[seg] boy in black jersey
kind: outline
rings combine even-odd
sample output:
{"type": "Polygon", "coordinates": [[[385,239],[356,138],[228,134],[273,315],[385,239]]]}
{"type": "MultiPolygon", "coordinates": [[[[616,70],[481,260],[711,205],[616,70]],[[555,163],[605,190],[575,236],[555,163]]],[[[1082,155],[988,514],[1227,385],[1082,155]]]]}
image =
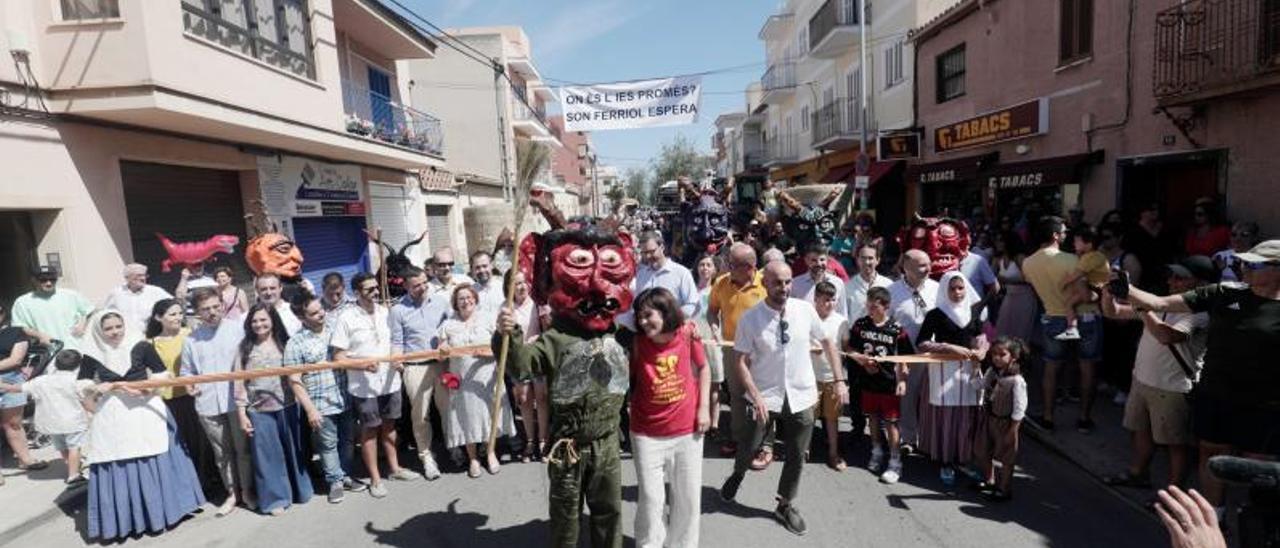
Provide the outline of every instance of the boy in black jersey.
{"type": "Polygon", "coordinates": [[[901,473],[898,424],[900,400],[906,389],[907,370],[905,365],[875,360],[879,357],[914,353],[914,347],[905,329],[887,314],[891,299],[889,291],[882,287],[871,287],[867,293],[866,308],[868,315],[858,319],[852,325],[848,340],[853,359],[859,367],[850,368],[850,376],[856,375],[862,391],[862,411],[868,416],[872,445],[872,452],[868,467],[873,473],[881,473],[880,480],[884,483],[897,483],[901,473]],[[884,451],[880,433],[882,423],[890,455],[887,466],[883,466],[884,451]]]}

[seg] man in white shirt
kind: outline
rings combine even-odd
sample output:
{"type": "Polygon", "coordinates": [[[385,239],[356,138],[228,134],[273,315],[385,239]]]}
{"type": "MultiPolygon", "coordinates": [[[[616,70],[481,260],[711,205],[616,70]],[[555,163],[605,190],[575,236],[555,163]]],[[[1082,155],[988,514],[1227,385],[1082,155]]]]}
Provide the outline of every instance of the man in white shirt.
{"type": "MultiPolygon", "coordinates": [[[[1131,432],[1132,452],[1129,469],[1123,475],[1105,478],[1103,482],[1115,486],[1150,488],[1149,467],[1157,445],[1167,448],[1171,464],[1163,485],[1173,485],[1186,475],[1189,465],[1189,447],[1196,441],[1192,431],[1191,410],[1186,397],[1199,375],[1207,347],[1209,317],[1207,312],[1192,313],[1140,311],[1127,304],[1117,303],[1107,291],[1103,296],[1103,312],[1107,317],[1142,321],[1144,328],[1136,353],[1132,387],[1125,408],[1122,425],[1131,432]]],[[[1193,256],[1169,266],[1168,284],[1171,294],[1183,294],[1203,285],[1216,282],[1220,274],[1209,257],[1193,256]]]]}
{"type": "Polygon", "coordinates": [[[278,276],[271,274],[264,274],[257,277],[254,285],[258,303],[274,308],[281,320],[288,334],[292,335],[302,328],[302,323],[294,314],[289,306],[282,297],[282,283],[278,276]]]}
{"type": "MultiPolygon", "coordinates": [[[[361,370],[350,370],[348,377],[348,391],[353,398],[352,406],[356,411],[362,428],[359,437],[361,454],[370,478],[370,494],[376,498],[384,498],[388,493],[380,475],[377,446],[381,445],[390,471],[388,479],[407,481],[417,478],[417,474],[400,467],[397,456],[395,423],[401,417],[401,372],[404,366],[400,363],[377,362],[361,370]]],[[[374,274],[363,272],[352,277],[351,287],[357,298],[355,305],[342,309],[330,341],[335,360],[387,356],[391,354],[391,339],[387,308],[375,302],[379,294],[379,285],[374,274]]]]}
{"type": "Polygon", "coordinates": [[[828,269],[829,261],[829,251],[826,245],[819,242],[813,242],[805,251],[805,262],[810,270],[794,278],[791,289],[791,297],[803,300],[813,305],[815,301],[815,286],[822,281],[827,281],[833,284],[837,289],[835,304],[835,313],[846,316],[846,306],[845,283],[828,269]]]}
{"type": "MultiPolygon", "coordinates": [[[[816,343],[820,345],[829,363],[840,363],[835,341],[825,337],[822,322],[813,306],[802,300],[790,298],[792,278],[790,266],[776,261],[765,266],[763,280],[767,292],[765,300],[746,312],[739,321],[734,346],[739,356],[736,365],[749,402],[750,420],[759,425],[771,420],[777,425],[779,437],[785,442],[786,456],[777,492],[778,505],[774,514],[787,530],[798,535],[805,534],[806,524],[793,504],[798,491],[800,477],[813,428],[815,406],[818,402],[818,391],[809,349],[816,343]]],[[[754,449],[762,440],[765,428],[754,427],[743,430],[755,439],[739,439],[734,471],[721,488],[721,499],[727,502],[733,501],[753,458],[754,449]]],[[[835,373],[836,390],[842,404],[848,402],[847,382],[841,370],[835,373]]]]}
{"type": "Polygon", "coordinates": [[[168,292],[156,286],[146,284],[148,269],[144,264],[132,263],[125,266],[123,274],[125,280],[124,284],[113,289],[106,298],[103,304],[104,309],[113,308],[121,312],[126,321],[130,322],[130,328],[136,332],[144,333],[154,305],[161,300],[173,297],[168,292]]]}
{"type": "Polygon", "coordinates": [[[442,293],[451,300],[453,290],[459,285],[475,283],[472,279],[465,275],[453,276],[455,261],[452,249],[448,247],[439,248],[433,255],[431,263],[433,271],[433,279],[428,282],[428,297],[442,293]]]}
{"type": "MultiPolygon", "coordinates": [[[[904,276],[889,286],[891,298],[890,316],[901,325],[914,343],[919,334],[925,315],[934,308],[938,291],[938,283],[929,278],[930,257],[922,250],[910,250],[903,254],[902,269],[904,276]]],[[[903,449],[909,454],[918,443],[918,410],[925,377],[925,367],[911,367],[908,376],[907,392],[901,400],[901,416],[899,424],[903,449]]]]}
{"type": "MultiPolygon", "coordinates": [[[[633,283],[632,292],[637,296],[645,290],[657,287],[668,289],[676,298],[685,317],[691,319],[704,312],[701,308],[701,298],[692,274],[687,268],[666,257],[662,235],[655,231],[645,231],[640,234],[639,239],[640,260],[633,283]]],[[[615,323],[635,332],[634,311],[629,310],[616,318],[615,323]]]]}
{"type": "Polygon", "coordinates": [[[845,314],[850,323],[867,315],[866,308],[867,291],[873,287],[882,287],[887,288],[894,284],[892,280],[878,273],[877,269],[880,261],[880,251],[875,245],[868,243],[862,243],[856,249],[854,255],[858,269],[843,288],[846,299],[845,314]]]}
{"type": "MultiPolygon", "coordinates": [[[[477,311],[495,318],[499,310],[505,303],[504,288],[500,279],[494,278],[492,259],[489,253],[483,251],[479,251],[471,255],[470,262],[471,279],[478,296],[477,311]]],[[[450,293],[450,301],[453,299],[450,293]]]]}

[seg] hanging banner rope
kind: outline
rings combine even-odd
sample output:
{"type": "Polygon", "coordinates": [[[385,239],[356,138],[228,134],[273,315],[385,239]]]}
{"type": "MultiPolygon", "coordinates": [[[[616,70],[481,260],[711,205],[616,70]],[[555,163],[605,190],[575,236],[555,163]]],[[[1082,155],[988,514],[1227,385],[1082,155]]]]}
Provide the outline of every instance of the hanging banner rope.
{"type": "Polygon", "coordinates": [[[662,79],[560,87],[561,110],[564,114],[565,131],[590,131],[641,128],[693,124],[697,122],[702,89],[700,76],[683,76],[662,79]]]}
{"type": "Polygon", "coordinates": [[[204,383],[247,380],[275,376],[285,376],[332,369],[360,369],[382,362],[393,362],[441,360],[456,356],[469,356],[492,357],[492,349],[487,345],[475,345],[435,350],[414,352],[398,355],[333,361],[268,368],[249,371],[236,371],[140,381],[112,383],[113,388],[150,389],[191,385],[204,383]]]}

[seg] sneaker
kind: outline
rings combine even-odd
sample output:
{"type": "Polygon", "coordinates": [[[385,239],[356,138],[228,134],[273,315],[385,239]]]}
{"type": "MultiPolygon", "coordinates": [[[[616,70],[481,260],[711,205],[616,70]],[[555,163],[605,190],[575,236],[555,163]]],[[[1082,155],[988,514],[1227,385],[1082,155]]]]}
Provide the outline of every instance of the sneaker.
{"type": "Polygon", "coordinates": [[[725,481],[720,490],[720,499],[724,502],[729,503],[734,501],[744,477],[744,475],[736,473],[730,475],[725,481]]]}
{"type": "Polygon", "coordinates": [[[1083,434],[1087,434],[1091,432],[1096,426],[1093,420],[1089,419],[1081,419],[1076,421],[1076,427],[1079,432],[1083,434]]]}
{"type": "Polygon", "coordinates": [[[941,468],[940,475],[940,479],[944,486],[949,488],[954,486],[955,482],[955,470],[950,466],[945,466],[941,468]]]}
{"type": "Polygon", "coordinates": [[[1069,327],[1054,337],[1055,340],[1062,341],[1068,341],[1081,339],[1080,333],[1076,327],[1069,327]]]}
{"type": "Polygon", "coordinates": [[[1113,399],[1113,403],[1118,406],[1122,406],[1126,405],[1127,401],[1127,393],[1123,391],[1117,391],[1113,399]]]}
{"type": "Polygon", "coordinates": [[[890,457],[887,468],[879,477],[880,482],[887,484],[894,484],[900,479],[902,466],[900,458],[890,457]]]}
{"type": "Polygon", "coordinates": [[[370,495],[374,498],[382,498],[387,497],[388,493],[385,483],[381,482],[372,485],[369,489],[370,495]]]}
{"type": "Polygon", "coordinates": [[[803,536],[807,529],[805,522],[796,508],[789,503],[781,502],[774,511],[774,517],[790,532],[798,536],[803,536]]]}
{"type": "Polygon", "coordinates": [[[411,481],[419,479],[420,475],[407,469],[402,468],[388,475],[388,479],[399,481],[411,481]]]}
{"type": "Polygon", "coordinates": [[[884,450],[879,446],[873,446],[868,464],[868,469],[874,474],[879,474],[883,469],[884,450]]]}
{"type": "Polygon", "coordinates": [[[422,476],[427,480],[432,481],[438,479],[441,475],[438,466],[433,457],[429,452],[425,452],[421,455],[424,469],[422,476]]]}
{"type": "Polygon", "coordinates": [[[327,497],[328,502],[332,504],[341,503],[344,499],[345,494],[344,490],[343,483],[339,481],[331,484],[329,490],[327,497]]]}
{"type": "Polygon", "coordinates": [[[356,479],[348,477],[342,480],[343,489],[348,492],[363,492],[369,488],[368,484],[356,479]]]}

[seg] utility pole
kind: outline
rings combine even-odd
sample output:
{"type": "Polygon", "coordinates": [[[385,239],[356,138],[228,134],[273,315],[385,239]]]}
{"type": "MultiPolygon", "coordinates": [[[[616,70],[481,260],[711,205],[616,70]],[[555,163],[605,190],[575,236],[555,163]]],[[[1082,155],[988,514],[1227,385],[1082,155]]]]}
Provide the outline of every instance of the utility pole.
{"type": "Polygon", "coordinates": [[[867,158],[868,134],[868,107],[869,82],[868,73],[869,65],[867,29],[866,20],[867,16],[865,0],[856,0],[858,5],[860,32],[859,31],[860,41],[860,103],[859,107],[860,125],[860,133],[859,142],[860,150],[857,175],[866,175],[870,163],[861,159],[867,158]]]}
{"type": "Polygon", "coordinates": [[[592,199],[592,216],[597,217],[601,216],[600,205],[599,187],[597,177],[597,155],[593,150],[590,156],[591,163],[592,199]]]}
{"type": "Polygon", "coordinates": [[[508,146],[506,134],[506,94],[502,81],[505,70],[498,58],[491,59],[494,75],[494,85],[496,114],[502,175],[502,186],[504,200],[509,203],[515,203],[515,190],[512,184],[510,172],[510,162],[508,154],[508,146]]]}

